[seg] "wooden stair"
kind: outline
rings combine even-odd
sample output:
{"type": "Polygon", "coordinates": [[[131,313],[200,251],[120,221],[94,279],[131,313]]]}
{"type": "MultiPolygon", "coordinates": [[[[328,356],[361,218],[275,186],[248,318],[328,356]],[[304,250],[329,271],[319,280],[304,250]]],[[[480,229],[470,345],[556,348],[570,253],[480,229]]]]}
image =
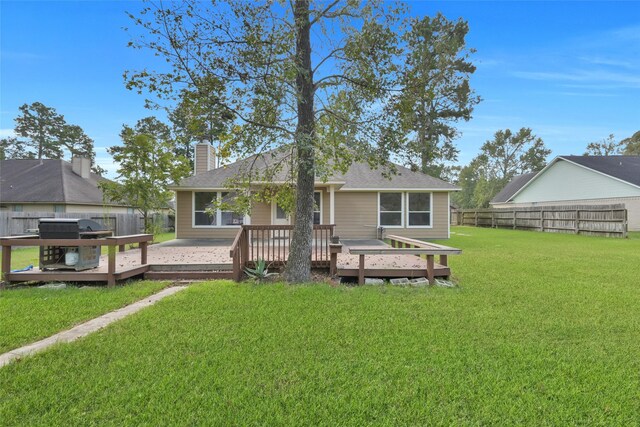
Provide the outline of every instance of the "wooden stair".
{"type": "Polygon", "coordinates": [[[144,278],[152,280],[195,280],[234,279],[233,264],[165,264],[157,265],[149,265],[149,271],[145,272],[144,278]]]}

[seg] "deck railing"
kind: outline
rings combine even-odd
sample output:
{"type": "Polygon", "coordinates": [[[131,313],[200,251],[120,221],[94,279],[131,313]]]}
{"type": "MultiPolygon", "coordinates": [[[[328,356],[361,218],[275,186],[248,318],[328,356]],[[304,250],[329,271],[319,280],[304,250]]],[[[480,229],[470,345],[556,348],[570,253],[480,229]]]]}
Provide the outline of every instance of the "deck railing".
{"type": "MultiPolygon", "coordinates": [[[[261,259],[272,266],[283,266],[287,261],[294,225],[243,225],[236,236],[230,250],[230,256],[233,261],[235,280],[240,280],[245,266],[251,266],[261,259]]],[[[326,225],[313,225],[311,262],[313,267],[329,267],[331,258],[330,249],[330,241],[335,229],[335,225],[331,224],[326,225]]]]}
{"type": "Polygon", "coordinates": [[[248,241],[247,237],[248,233],[244,227],[242,227],[237,234],[230,249],[230,257],[232,258],[233,270],[233,276],[235,281],[240,281],[242,277],[244,268],[247,264],[248,252],[248,241]]]}
{"type": "Polygon", "coordinates": [[[441,266],[448,267],[448,255],[459,254],[463,252],[459,249],[395,235],[386,236],[390,241],[392,248],[371,248],[349,247],[349,253],[355,255],[359,255],[358,280],[359,284],[364,284],[365,278],[365,255],[391,255],[406,254],[426,257],[427,265],[426,273],[429,283],[433,285],[435,278],[435,255],[439,255],[439,262],[441,266]]]}

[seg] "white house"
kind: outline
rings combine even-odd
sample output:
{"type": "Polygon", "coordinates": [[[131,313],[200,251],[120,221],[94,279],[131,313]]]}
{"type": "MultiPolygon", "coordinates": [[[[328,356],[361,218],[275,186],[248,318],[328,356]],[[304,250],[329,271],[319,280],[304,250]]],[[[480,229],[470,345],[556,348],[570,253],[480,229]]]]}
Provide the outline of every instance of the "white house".
{"type": "Polygon", "coordinates": [[[561,205],[590,205],[625,204],[628,214],[628,231],[640,231],[640,156],[560,156],[551,161],[540,173],[523,175],[514,178],[491,202],[491,206],[497,208],[561,205]]]}

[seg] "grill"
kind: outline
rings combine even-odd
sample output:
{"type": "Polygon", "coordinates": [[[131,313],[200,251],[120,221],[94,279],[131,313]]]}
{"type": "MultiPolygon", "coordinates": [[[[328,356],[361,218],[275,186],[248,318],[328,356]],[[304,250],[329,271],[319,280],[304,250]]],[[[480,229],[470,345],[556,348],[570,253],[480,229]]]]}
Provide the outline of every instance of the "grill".
{"type": "MultiPolygon", "coordinates": [[[[40,246],[40,270],[71,269],[78,271],[99,267],[100,246],[53,246],[40,246]]],[[[97,222],[87,219],[41,218],[39,222],[39,234],[41,239],[95,239],[112,235],[112,232],[97,222]]]]}

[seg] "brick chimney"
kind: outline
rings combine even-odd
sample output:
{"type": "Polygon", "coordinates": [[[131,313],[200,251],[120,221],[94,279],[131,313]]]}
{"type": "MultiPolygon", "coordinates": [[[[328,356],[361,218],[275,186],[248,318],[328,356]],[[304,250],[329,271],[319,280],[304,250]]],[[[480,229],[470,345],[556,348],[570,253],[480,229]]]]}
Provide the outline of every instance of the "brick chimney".
{"type": "Polygon", "coordinates": [[[194,174],[199,174],[214,169],[216,164],[215,157],[215,151],[213,146],[207,142],[202,143],[195,144],[194,159],[194,174]]]}
{"type": "Polygon", "coordinates": [[[72,171],[76,174],[80,176],[85,179],[89,179],[91,171],[91,161],[89,158],[77,156],[72,157],[72,171]]]}

